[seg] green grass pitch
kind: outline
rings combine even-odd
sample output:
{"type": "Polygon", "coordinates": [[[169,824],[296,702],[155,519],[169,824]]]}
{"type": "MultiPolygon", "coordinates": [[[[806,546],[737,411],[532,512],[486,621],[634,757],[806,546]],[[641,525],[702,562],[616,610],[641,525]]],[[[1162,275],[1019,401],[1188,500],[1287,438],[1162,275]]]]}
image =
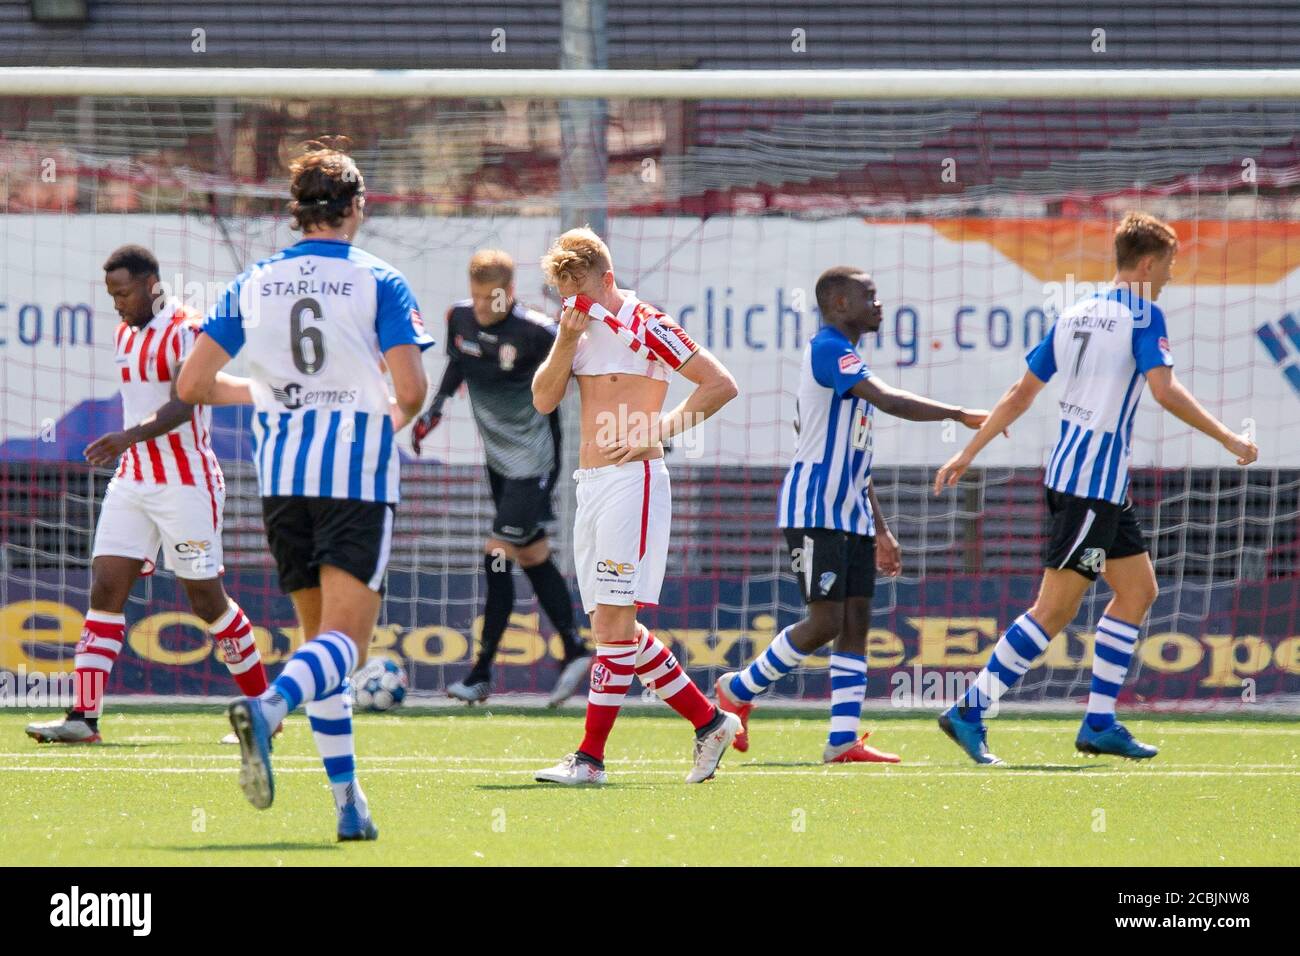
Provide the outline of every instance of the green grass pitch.
{"type": "Polygon", "coordinates": [[[575,747],[581,734],[581,711],[550,714],[507,708],[369,715],[358,718],[359,773],[382,833],[377,844],[335,844],[333,806],[304,716],[293,716],[275,750],[277,801],[267,812],[251,809],[237,788],[237,752],[217,742],[228,728],[218,709],[129,709],[105,717],[103,746],[76,748],[37,745],[22,734],[31,713],[0,714],[0,849],[10,865],[654,865],[887,865],[891,864],[1290,865],[1300,842],[1300,723],[1282,720],[1145,716],[1126,721],[1139,738],[1161,747],[1161,755],[1144,765],[1074,754],[1075,719],[1003,716],[991,722],[990,744],[1012,767],[979,769],[939,732],[932,716],[869,715],[872,742],[903,755],[903,765],[824,766],[819,762],[827,718],[818,712],[759,711],[751,724],[753,744],[748,754],[729,752],[715,781],[685,786],[692,736],[681,720],[659,709],[628,708],[615,730],[608,753],[609,787],[577,791],[532,783],[531,774],[575,747]]]}

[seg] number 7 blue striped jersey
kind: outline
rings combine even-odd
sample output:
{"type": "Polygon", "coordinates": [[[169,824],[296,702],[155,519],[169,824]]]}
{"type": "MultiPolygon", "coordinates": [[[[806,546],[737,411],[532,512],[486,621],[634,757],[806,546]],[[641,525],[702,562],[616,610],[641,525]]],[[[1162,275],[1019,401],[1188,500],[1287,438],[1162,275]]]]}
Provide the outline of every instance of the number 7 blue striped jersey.
{"type": "Polygon", "coordinates": [[[1136,411],[1145,383],[1145,374],[1154,368],[1173,365],[1163,311],[1125,287],[1082,300],[1063,313],[1046,336],[1027,356],[1028,368],[1045,383],[1060,372],[1065,382],[1060,398],[1060,433],[1046,464],[1045,485],[1053,490],[1083,498],[1099,499],[1118,504],[1126,501],[1136,411]]]}
{"type": "Polygon", "coordinates": [[[778,522],[780,528],[822,528],[874,536],[874,524],[867,493],[872,461],[872,405],[852,393],[853,386],[871,375],[851,341],[836,327],[825,324],[810,340],[803,353],[797,399],[795,455],[781,487],[778,522]]]}
{"type": "Polygon", "coordinates": [[[400,271],[344,241],[306,239],[252,266],[233,281],[205,320],[204,329],[232,357],[246,347],[255,408],[253,425],[254,457],[261,496],[299,496],[397,503],[399,496],[399,457],[394,445],[387,379],[381,368],[382,353],[395,346],[412,343],[423,349],[434,344],[423,325],[415,298],[400,271]]]}

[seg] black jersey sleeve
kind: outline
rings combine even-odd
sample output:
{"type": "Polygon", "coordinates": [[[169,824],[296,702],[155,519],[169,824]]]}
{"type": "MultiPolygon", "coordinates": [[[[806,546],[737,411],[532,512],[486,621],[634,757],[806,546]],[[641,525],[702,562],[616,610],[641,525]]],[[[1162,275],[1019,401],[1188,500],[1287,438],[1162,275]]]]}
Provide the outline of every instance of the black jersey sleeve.
{"type": "Polygon", "coordinates": [[[441,403],[453,396],[463,383],[465,378],[461,354],[456,342],[454,308],[447,312],[447,322],[446,349],[448,362],[438,389],[435,400],[441,403]]]}

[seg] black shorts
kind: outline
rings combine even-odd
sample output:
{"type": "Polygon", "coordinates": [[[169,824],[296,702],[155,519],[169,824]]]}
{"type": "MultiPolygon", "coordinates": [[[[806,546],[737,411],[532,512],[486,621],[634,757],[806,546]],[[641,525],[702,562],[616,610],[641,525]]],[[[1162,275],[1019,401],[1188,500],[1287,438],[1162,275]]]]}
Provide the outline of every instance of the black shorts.
{"type": "Polygon", "coordinates": [[[492,527],[492,536],[520,547],[530,545],[545,536],[544,522],[554,521],[551,499],[557,473],[553,472],[539,476],[520,478],[505,477],[488,466],[487,471],[496,513],[492,527]]]}
{"type": "Polygon", "coordinates": [[[875,537],[821,528],[799,529],[786,528],[784,532],[791,555],[791,567],[800,581],[802,595],[806,604],[822,600],[842,602],[848,598],[860,597],[870,600],[874,592],[876,570],[875,537]]]}
{"type": "Polygon", "coordinates": [[[1104,569],[1106,558],[1117,559],[1129,557],[1146,552],[1142,529],[1131,500],[1127,500],[1121,505],[1098,499],[1082,498],[1045,488],[1051,522],[1051,532],[1043,553],[1044,567],[1073,570],[1094,582],[1104,569]]]}
{"type": "Polygon", "coordinates": [[[395,513],[394,504],[343,499],[290,496],[271,496],[262,499],[264,521],[270,550],[276,563],[281,588],[286,593],[320,586],[320,565],[327,564],[348,572],[376,592],[383,593],[383,579],[389,558],[395,513]]]}

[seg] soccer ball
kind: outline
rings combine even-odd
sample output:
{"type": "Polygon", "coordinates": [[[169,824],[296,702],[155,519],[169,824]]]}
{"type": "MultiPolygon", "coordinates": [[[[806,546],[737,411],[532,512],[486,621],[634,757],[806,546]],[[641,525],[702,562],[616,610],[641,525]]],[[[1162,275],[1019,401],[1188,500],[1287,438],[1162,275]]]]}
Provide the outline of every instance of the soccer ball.
{"type": "Polygon", "coordinates": [[[356,707],[364,711],[375,712],[389,711],[402,703],[407,694],[408,680],[406,673],[398,664],[386,658],[368,661],[352,678],[354,700],[356,707]]]}

